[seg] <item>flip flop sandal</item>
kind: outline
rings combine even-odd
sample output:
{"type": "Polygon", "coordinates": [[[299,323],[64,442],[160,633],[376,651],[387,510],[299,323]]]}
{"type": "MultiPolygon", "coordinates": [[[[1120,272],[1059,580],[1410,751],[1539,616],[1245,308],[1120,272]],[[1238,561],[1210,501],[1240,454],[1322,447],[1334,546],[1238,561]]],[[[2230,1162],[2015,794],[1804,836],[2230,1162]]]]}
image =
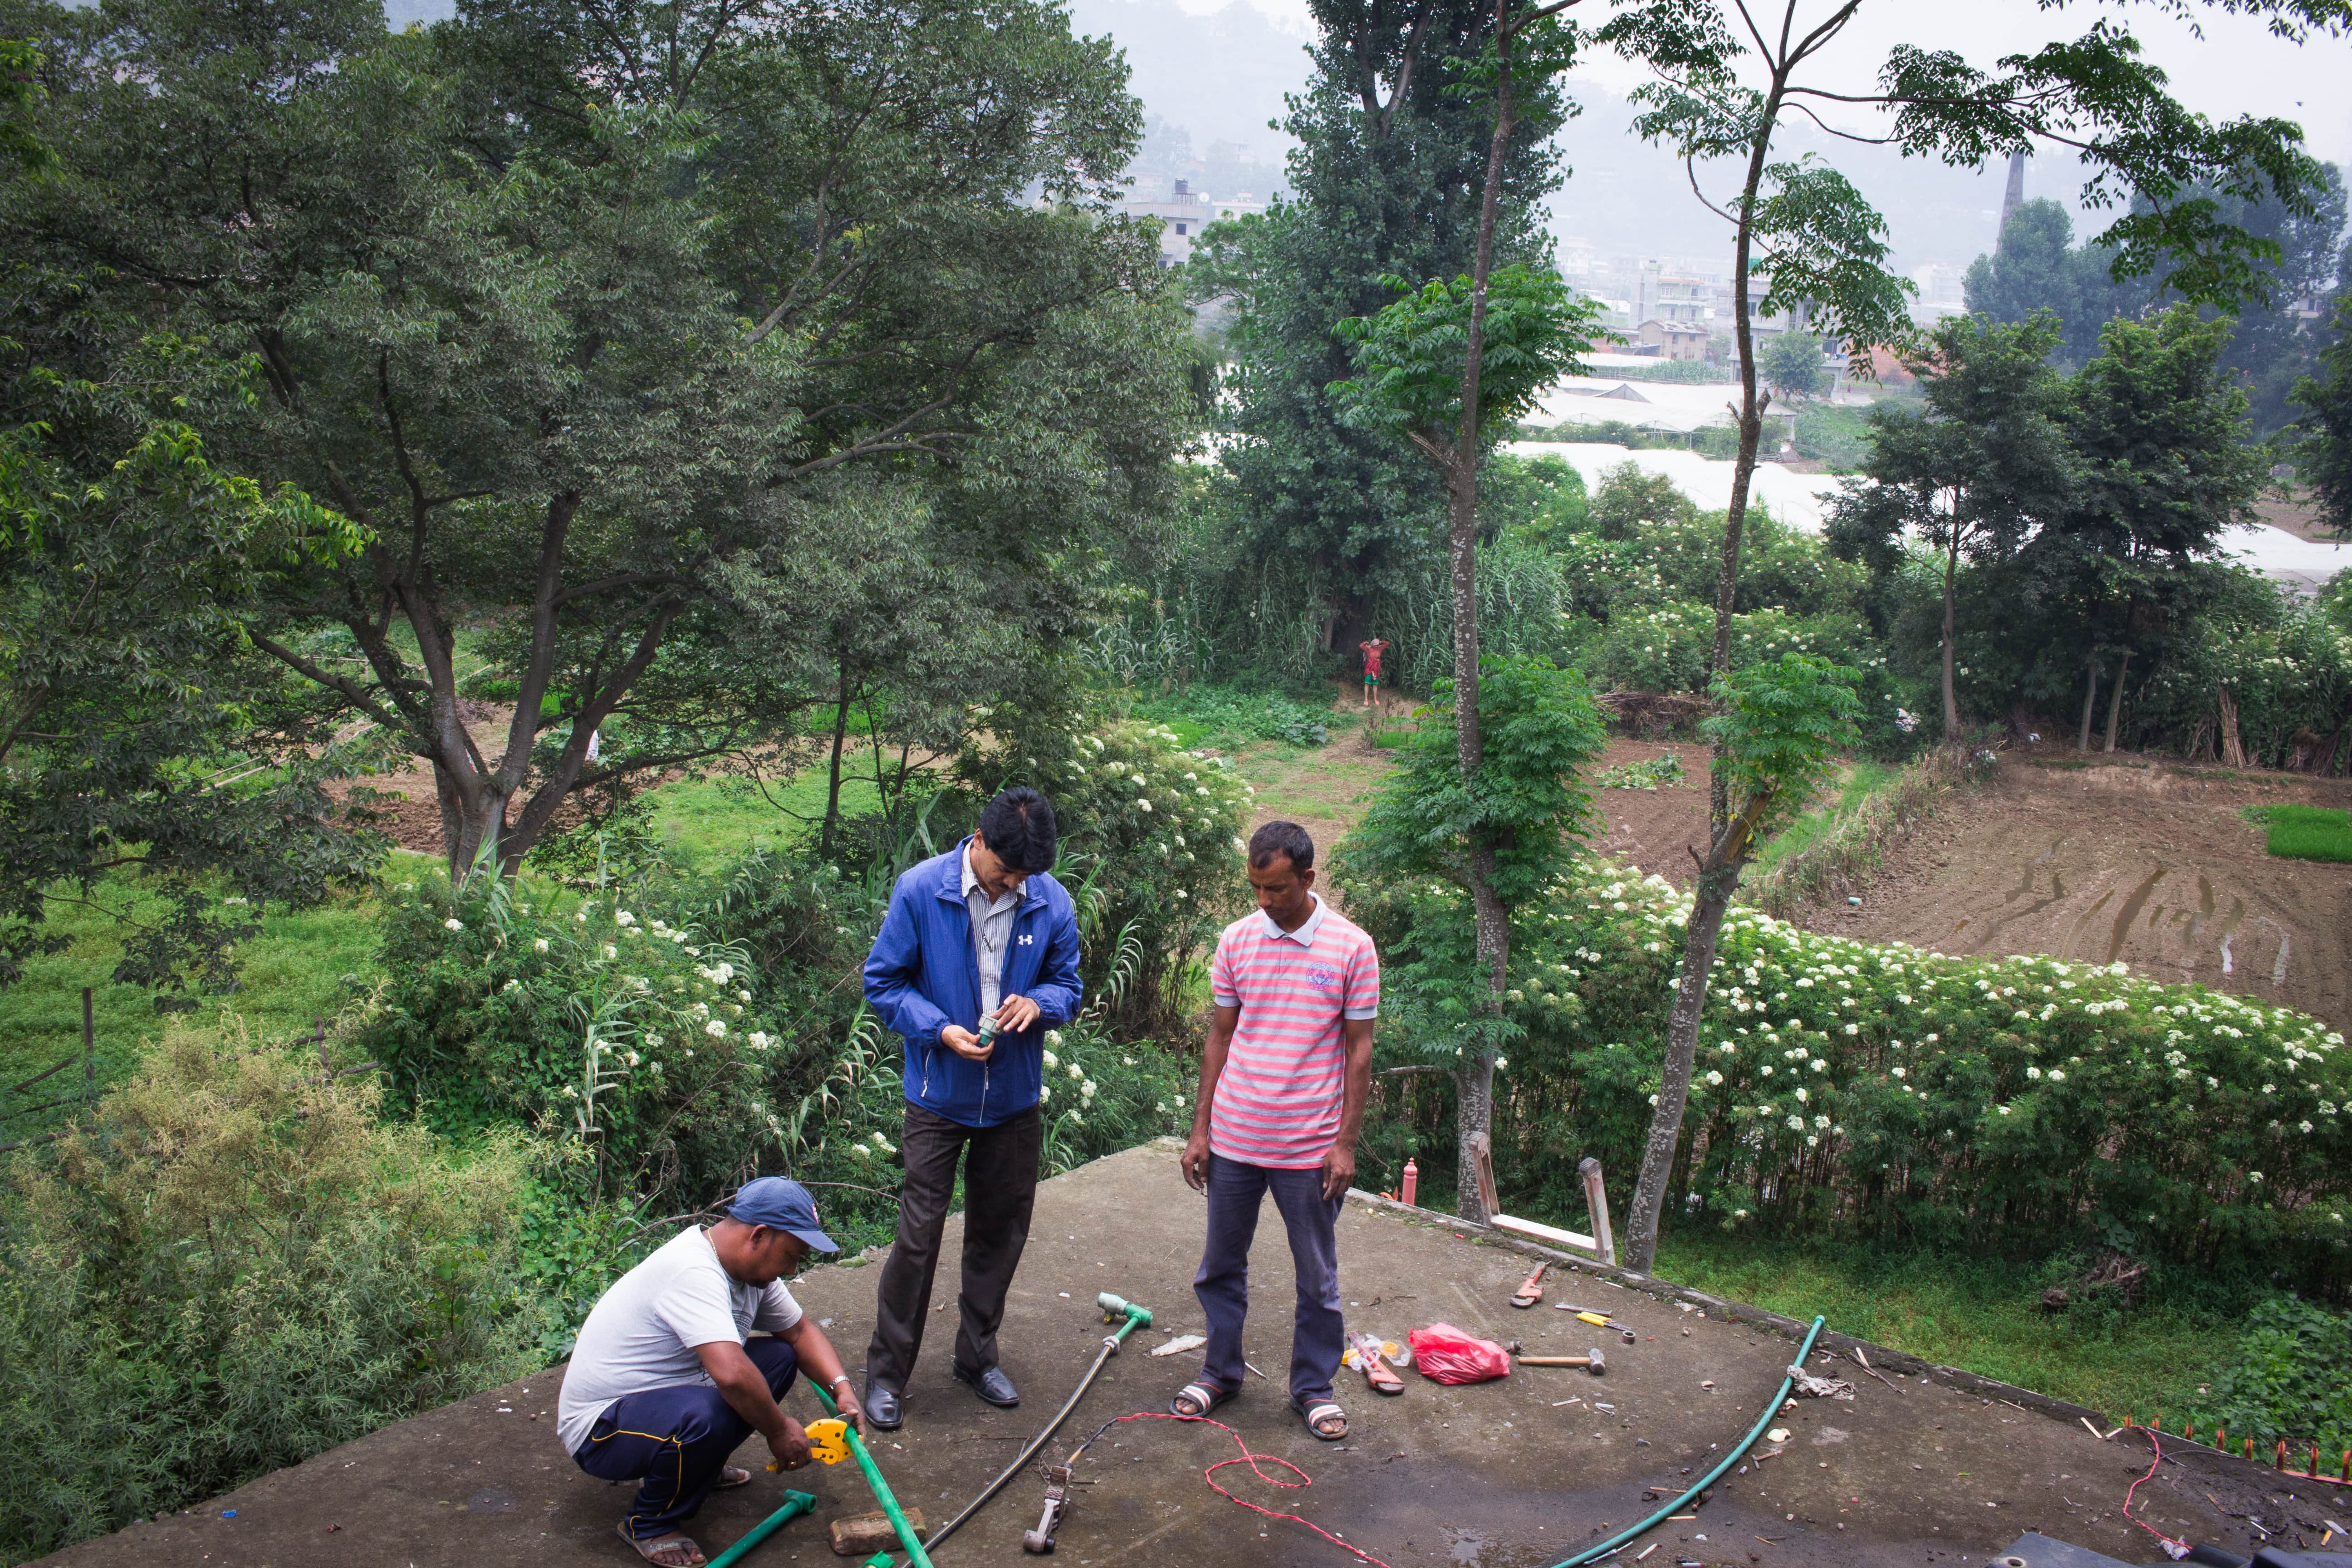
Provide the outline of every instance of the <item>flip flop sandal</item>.
{"type": "Polygon", "coordinates": [[[1334,1402],[1327,1399],[1316,1401],[1307,1405],[1292,1405],[1305,1419],[1309,1432],[1318,1439],[1327,1442],[1342,1442],[1349,1435],[1347,1418],[1342,1408],[1334,1402]],[[1335,1417],[1339,1421],[1337,1431],[1327,1430],[1324,1424],[1335,1417]]]}
{"type": "Polygon", "coordinates": [[[750,1484],[753,1478],[749,1470],[731,1466],[722,1466],[712,1489],[731,1489],[750,1484]]]}
{"type": "Polygon", "coordinates": [[[1549,1262],[1538,1264],[1510,1300],[1510,1305],[1518,1309],[1528,1309],[1538,1303],[1544,1296],[1543,1282],[1549,1267],[1549,1262]]]}
{"type": "Polygon", "coordinates": [[[627,1520],[616,1523],[616,1532],[646,1561],[658,1568],[702,1568],[708,1560],[696,1543],[682,1534],[675,1531],[641,1541],[630,1532],[627,1520]],[[683,1546],[688,1555],[683,1561],[672,1563],[656,1554],[679,1546],[683,1546]]]}
{"type": "Polygon", "coordinates": [[[1352,1336],[1349,1362],[1366,1375],[1369,1385],[1377,1393],[1389,1397],[1404,1393],[1405,1383],[1387,1363],[1383,1357],[1381,1343],[1370,1335],[1359,1333],[1352,1336]]]}
{"type": "Polygon", "coordinates": [[[1222,1389],[1204,1379],[1186,1384],[1171,1399],[1169,1409],[1171,1414],[1186,1418],[1204,1417],[1237,1396],[1239,1388],[1222,1389]],[[1189,1400],[1195,1407],[1188,1410],[1181,1406],[1189,1400]]]}

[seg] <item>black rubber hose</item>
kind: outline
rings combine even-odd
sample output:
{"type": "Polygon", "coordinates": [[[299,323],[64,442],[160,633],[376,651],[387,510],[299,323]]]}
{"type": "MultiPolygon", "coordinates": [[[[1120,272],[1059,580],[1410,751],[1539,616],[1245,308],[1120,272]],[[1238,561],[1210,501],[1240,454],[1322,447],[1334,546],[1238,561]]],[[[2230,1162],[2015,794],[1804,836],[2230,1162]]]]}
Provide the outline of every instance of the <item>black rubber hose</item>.
{"type": "Polygon", "coordinates": [[[936,1553],[940,1545],[971,1518],[1033,1460],[1073,1413],[1110,1356],[1118,1350],[1122,1335],[1107,1336],[1101,1350],[1064,1405],[1008,1467],[957,1514],[927,1539],[926,1552],[936,1553]]]}

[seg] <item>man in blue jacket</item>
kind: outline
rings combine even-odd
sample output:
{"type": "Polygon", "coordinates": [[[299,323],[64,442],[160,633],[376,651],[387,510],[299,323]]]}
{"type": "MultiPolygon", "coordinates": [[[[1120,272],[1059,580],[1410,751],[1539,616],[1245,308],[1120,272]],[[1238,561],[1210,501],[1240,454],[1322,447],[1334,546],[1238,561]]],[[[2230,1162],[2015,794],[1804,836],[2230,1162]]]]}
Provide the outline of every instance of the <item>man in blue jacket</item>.
{"type": "Polygon", "coordinates": [[[984,810],[977,831],[950,851],[909,868],[896,883],[886,919],[864,970],[866,995],[883,1021],[905,1038],[903,1178],[897,1240],[878,1282],[877,1321],[867,1355],[865,1412],[873,1426],[893,1431],[902,1424],[901,1396],[919,1352],[960,1154],[968,1148],[959,1330],[950,1371],[991,1405],[1010,1409],[1020,1396],[998,1363],[996,1334],[1032,1217],[1041,1145],[1040,1096],[1045,1029],[1070,1021],[1080,1007],[1079,944],[1072,900],[1048,871],[1056,856],[1056,826],[1050,805],[1037,791],[1021,786],[1000,793],[984,810]],[[979,1037],[983,1018],[993,1015],[997,1028],[985,1045],[979,1037]]]}

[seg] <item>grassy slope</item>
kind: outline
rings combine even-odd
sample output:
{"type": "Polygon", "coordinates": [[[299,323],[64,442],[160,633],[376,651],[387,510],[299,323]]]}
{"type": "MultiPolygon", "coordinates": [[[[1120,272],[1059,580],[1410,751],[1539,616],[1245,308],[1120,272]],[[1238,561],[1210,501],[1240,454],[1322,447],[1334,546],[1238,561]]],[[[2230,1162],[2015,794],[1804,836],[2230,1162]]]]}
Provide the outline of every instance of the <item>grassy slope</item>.
{"type": "MultiPolygon", "coordinates": [[[[161,1032],[150,992],[110,980],[122,951],[119,930],[110,919],[88,908],[60,904],[52,914],[51,930],[69,942],[63,952],[29,962],[24,981],[0,997],[0,1081],[13,1083],[80,1048],[80,989],[91,987],[99,1075],[102,1084],[124,1074],[136,1060],[142,1041],[161,1032]]],[[[203,1012],[235,1011],[257,1040],[294,1037],[310,1031],[315,1017],[331,1016],[374,973],[374,896],[359,892],[341,895],[314,910],[264,915],[262,935],[242,950],[241,990],[227,997],[199,999],[203,1012]]],[[[127,907],[134,920],[157,907],[128,881],[109,881],[98,896],[110,907],[127,907]]],[[[5,1136],[20,1136],[25,1128],[10,1122],[5,1136]]]]}
{"type": "Polygon", "coordinates": [[[1833,796],[1799,817],[1767,843],[1750,868],[1750,875],[1762,872],[1818,842],[1878,787],[1901,770],[1893,765],[1860,760],[1844,766],[1832,787],[1833,796]]]}
{"type": "Polygon", "coordinates": [[[2128,1317],[2112,1336],[2080,1333],[2039,1303],[2048,1279],[2030,1262],[1913,1252],[1888,1254],[1822,1243],[1780,1247],[1752,1240],[1670,1233],[1661,1241],[1657,1277],[1801,1319],[1822,1314],[1835,1330],[1918,1356],[2091,1406],[2119,1420],[2125,1414],[2188,1407],[2216,1342],[2233,1337],[2228,1316],[2217,1310],[2154,1304],[2128,1317]]]}

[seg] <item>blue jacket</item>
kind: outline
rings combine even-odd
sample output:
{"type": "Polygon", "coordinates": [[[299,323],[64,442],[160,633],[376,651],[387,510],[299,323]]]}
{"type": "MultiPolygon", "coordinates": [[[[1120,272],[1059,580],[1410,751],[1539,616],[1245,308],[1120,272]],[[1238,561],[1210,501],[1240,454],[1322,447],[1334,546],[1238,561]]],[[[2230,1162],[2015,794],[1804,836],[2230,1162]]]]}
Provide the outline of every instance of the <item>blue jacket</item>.
{"type": "Polygon", "coordinates": [[[972,1062],[940,1041],[940,1029],[951,1023],[977,1032],[981,1010],[977,955],[961,879],[968,838],[950,851],[911,868],[896,882],[886,918],[864,969],[865,995],[885,1024],[905,1038],[904,1094],[909,1102],[968,1127],[992,1127],[1030,1109],[1040,1098],[1044,1031],[1071,1021],[1082,1003],[1079,943],[1073,903],[1065,889],[1048,873],[1027,877],[1013,921],[1002,973],[1001,994],[1027,996],[1040,1007],[1040,1020],[1024,1032],[999,1036],[988,1062],[972,1062]]]}

